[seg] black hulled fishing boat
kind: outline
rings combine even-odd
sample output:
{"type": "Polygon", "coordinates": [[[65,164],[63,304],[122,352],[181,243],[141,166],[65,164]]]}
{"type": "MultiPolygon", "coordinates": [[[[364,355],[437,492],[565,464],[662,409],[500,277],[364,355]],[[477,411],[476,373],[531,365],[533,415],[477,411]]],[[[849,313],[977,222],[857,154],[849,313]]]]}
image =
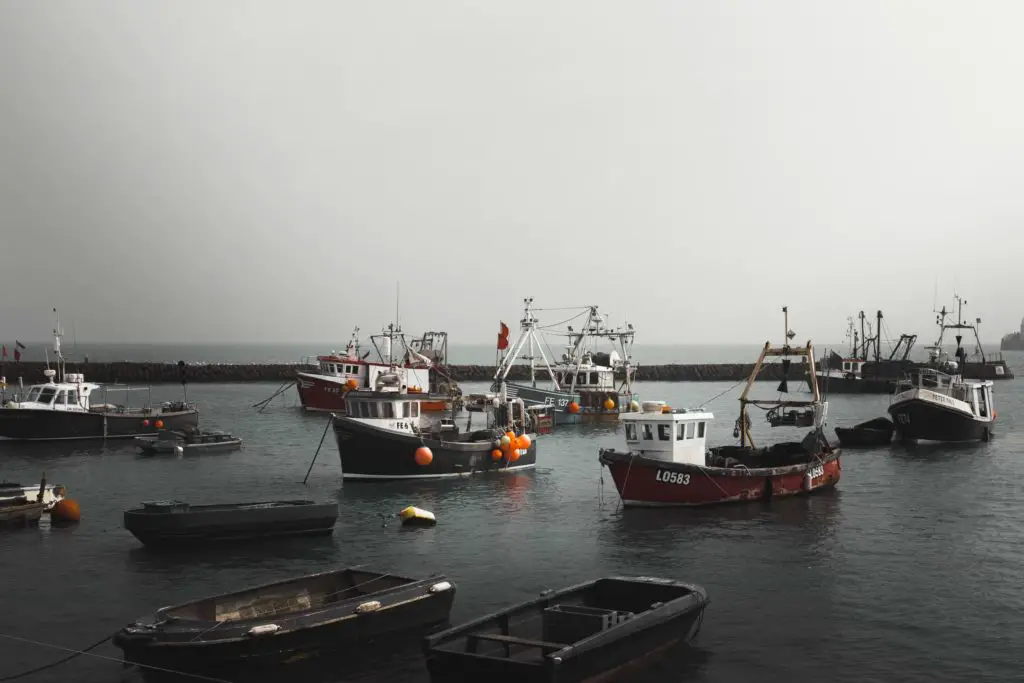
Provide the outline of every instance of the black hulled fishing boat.
{"type": "Polygon", "coordinates": [[[565,683],[630,680],[624,669],[644,664],[655,654],[691,640],[698,632],[709,597],[702,587],[678,581],[649,577],[611,577],[580,584],[557,592],[549,591],[533,600],[429,636],[423,641],[431,683],[466,683],[485,680],[491,683],[565,683]]]}
{"type": "MultiPolygon", "coordinates": [[[[989,380],[967,380],[958,371],[960,363],[947,360],[947,367],[953,374],[932,368],[919,368],[898,382],[888,410],[894,422],[897,435],[901,440],[953,442],[988,441],[997,416],[993,400],[993,382],[989,380]]],[[[962,337],[958,333],[956,356],[962,362],[967,355],[961,345],[962,337]]]]}
{"type": "MultiPolygon", "coordinates": [[[[848,318],[847,336],[851,341],[850,353],[844,357],[832,351],[827,359],[823,359],[816,372],[818,385],[825,394],[839,393],[846,394],[885,394],[894,392],[895,378],[873,372],[882,364],[905,364],[917,336],[902,334],[887,359],[881,357],[881,341],[883,314],[877,310],[875,330],[866,321],[864,312],[860,311],[858,317],[860,324],[859,332],[855,327],[853,318],[848,318]]],[[[806,379],[810,388],[810,376],[806,379]]]]}
{"type": "MultiPolygon", "coordinates": [[[[141,407],[132,407],[119,403],[111,403],[112,396],[133,391],[149,391],[148,387],[130,387],[119,385],[105,385],[87,382],[83,373],[65,373],[65,361],[61,351],[61,333],[58,319],[54,343],[55,367],[44,370],[45,383],[30,385],[27,390],[0,405],[0,438],[39,441],[53,440],[129,438],[155,433],[164,428],[173,430],[198,425],[198,407],[184,401],[166,402],[154,406],[151,400],[141,407]]],[[[184,385],[184,366],[181,362],[182,381],[184,385]]]]}
{"type": "Polygon", "coordinates": [[[505,473],[531,469],[536,466],[537,430],[522,401],[497,399],[487,409],[488,426],[484,429],[461,431],[449,415],[427,409],[445,400],[444,396],[404,391],[355,391],[347,393],[347,415],[333,415],[333,428],[337,442],[343,478],[347,480],[377,480],[419,478],[446,478],[492,472],[505,473]]]}
{"type": "Polygon", "coordinates": [[[451,395],[434,393],[407,385],[397,365],[392,362],[394,372],[378,373],[371,389],[346,392],[346,415],[332,414],[332,422],[342,468],[343,480],[375,480],[456,477],[488,472],[507,473],[536,467],[537,431],[536,421],[521,399],[510,399],[503,393],[484,405],[486,423],[483,429],[461,431],[455,422],[456,407],[451,395]]]}
{"type": "Polygon", "coordinates": [[[357,649],[365,643],[412,633],[427,634],[431,628],[448,622],[456,587],[442,576],[419,579],[349,568],[272,583],[156,610],[153,616],[136,621],[114,634],[113,643],[122,650],[127,661],[188,671],[255,663],[277,663],[301,654],[348,648],[357,649]]]}

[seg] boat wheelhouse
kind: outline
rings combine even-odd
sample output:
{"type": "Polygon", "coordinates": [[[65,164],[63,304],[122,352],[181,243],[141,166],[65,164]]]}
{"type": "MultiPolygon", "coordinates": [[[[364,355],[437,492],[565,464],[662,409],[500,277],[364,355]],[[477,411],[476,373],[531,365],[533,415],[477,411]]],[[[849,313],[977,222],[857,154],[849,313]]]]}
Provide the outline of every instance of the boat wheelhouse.
{"type": "MultiPolygon", "coordinates": [[[[621,414],[620,419],[624,426],[627,450],[600,449],[598,461],[609,469],[624,506],[694,506],[768,499],[803,494],[834,486],[840,477],[839,451],[829,444],[823,433],[828,404],[822,401],[816,382],[812,382],[813,400],[758,400],[749,398],[750,392],[768,357],[780,357],[784,378],[794,357],[806,359],[814,378],[813,348],[809,340],[804,347],[790,347],[787,315],[787,342],[778,348],[766,343],[740,397],[740,415],[735,424],[734,435],[740,439],[740,444],[706,448],[707,426],[714,416],[709,412],[675,410],[659,402],[644,401],[639,413],[621,414]],[[798,442],[779,442],[766,447],[755,446],[748,412],[749,405],[765,410],[771,427],[811,426],[813,430],[798,442]]],[[[789,393],[785,378],[779,387],[780,392],[789,393]]]]}
{"type": "Polygon", "coordinates": [[[389,325],[382,334],[370,337],[378,360],[367,361],[372,351],[361,353],[358,339],[359,327],[355,328],[344,352],[317,356],[318,370],[297,373],[296,384],[302,407],[309,411],[343,413],[346,409],[345,395],[351,390],[372,388],[382,375],[394,375],[397,367],[398,384],[410,387],[431,388],[431,369],[447,363],[447,334],[443,332],[429,332],[407,344],[399,326],[389,325]],[[394,347],[396,343],[404,345],[403,363],[395,363],[394,347]]]}
{"type": "Polygon", "coordinates": [[[445,395],[404,391],[372,391],[354,390],[347,395],[349,407],[346,415],[333,415],[333,426],[341,461],[343,480],[369,480],[455,477],[487,472],[510,472],[533,468],[536,463],[536,438],[541,429],[536,413],[527,410],[523,401],[497,398],[486,409],[487,422],[482,429],[472,430],[471,422],[463,432],[455,422],[452,406],[445,395]]]}

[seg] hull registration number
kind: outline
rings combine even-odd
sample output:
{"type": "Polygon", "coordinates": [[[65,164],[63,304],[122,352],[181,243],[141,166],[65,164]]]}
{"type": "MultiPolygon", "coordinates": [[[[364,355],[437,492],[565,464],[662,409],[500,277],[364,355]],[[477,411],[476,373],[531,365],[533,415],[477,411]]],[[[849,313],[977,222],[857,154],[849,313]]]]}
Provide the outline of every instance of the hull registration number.
{"type": "Polygon", "coordinates": [[[656,481],[672,484],[687,486],[690,482],[690,474],[658,469],[656,473],[656,481]]]}
{"type": "Polygon", "coordinates": [[[815,466],[817,467],[810,468],[807,472],[808,475],[812,480],[824,475],[824,470],[823,466],[815,466]]]}

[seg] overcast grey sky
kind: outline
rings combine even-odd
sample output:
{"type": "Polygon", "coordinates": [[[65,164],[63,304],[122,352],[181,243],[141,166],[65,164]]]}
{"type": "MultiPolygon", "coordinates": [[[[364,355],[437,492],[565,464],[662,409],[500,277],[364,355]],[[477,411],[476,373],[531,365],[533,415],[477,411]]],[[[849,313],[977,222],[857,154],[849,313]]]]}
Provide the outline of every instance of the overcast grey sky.
{"type": "Polygon", "coordinates": [[[1024,2],[884,1],[493,1],[291,2],[204,0],[60,3],[0,0],[0,229],[4,282],[0,308],[0,338],[47,338],[53,305],[75,322],[78,341],[343,341],[356,323],[369,333],[393,319],[398,281],[405,329],[447,329],[455,344],[491,341],[502,318],[515,330],[525,295],[549,307],[595,303],[638,328],[638,343],[756,342],[779,334],[779,306],[789,304],[799,339],[840,340],[849,314],[882,308],[890,329],[934,337],[933,288],[948,302],[955,286],[965,296],[989,343],[1018,326],[1024,307],[1021,291],[1024,139],[1024,2]]]}

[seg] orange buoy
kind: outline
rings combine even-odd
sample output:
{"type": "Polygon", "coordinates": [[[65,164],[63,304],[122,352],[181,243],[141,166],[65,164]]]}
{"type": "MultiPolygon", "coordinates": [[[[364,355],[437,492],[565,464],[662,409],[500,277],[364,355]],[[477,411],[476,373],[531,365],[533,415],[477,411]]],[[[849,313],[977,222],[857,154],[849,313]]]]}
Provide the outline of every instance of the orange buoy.
{"type": "Polygon", "coordinates": [[[425,446],[420,446],[415,453],[415,460],[418,465],[423,466],[429,465],[432,461],[433,457],[431,449],[425,446]]]}
{"type": "Polygon", "coordinates": [[[511,451],[509,457],[511,462],[516,462],[520,457],[520,451],[517,449],[511,451]]]}
{"type": "Polygon", "coordinates": [[[528,450],[532,443],[532,441],[528,434],[524,434],[519,437],[520,448],[523,450],[528,450]]]}
{"type": "Polygon", "coordinates": [[[351,378],[346,381],[345,385],[349,390],[355,389],[359,386],[357,380],[351,378]]]}
{"type": "Polygon", "coordinates": [[[567,410],[571,414],[578,414],[580,410],[579,404],[573,401],[568,404],[567,410]]]}
{"type": "Polygon", "coordinates": [[[496,462],[502,459],[503,455],[502,451],[499,449],[494,449],[491,453],[492,460],[496,462]]]}
{"type": "Polygon", "coordinates": [[[661,407],[661,413],[665,414],[673,412],[671,406],[665,405],[661,407]]]}
{"type": "Polygon", "coordinates": [[[68,498],[64,498],[56,503],[50,512],[51,520],[55,520],[71,522],[76,522],[80,521],[81,517],[80,507],[76,501],[68,498]]]}
{"type": "Polygon", "coordinates": [[[603,402],[603,406],[606,410],[611,411],[616,407],[616,403],[611,397],[607,397],[603,402]]]}
{"type": "Polygon", "coordinates": [[[164,423],[162,420],[158,419],[155,423],[155,427],[158,429],[163,429],[164,427],[164,423]]]}

